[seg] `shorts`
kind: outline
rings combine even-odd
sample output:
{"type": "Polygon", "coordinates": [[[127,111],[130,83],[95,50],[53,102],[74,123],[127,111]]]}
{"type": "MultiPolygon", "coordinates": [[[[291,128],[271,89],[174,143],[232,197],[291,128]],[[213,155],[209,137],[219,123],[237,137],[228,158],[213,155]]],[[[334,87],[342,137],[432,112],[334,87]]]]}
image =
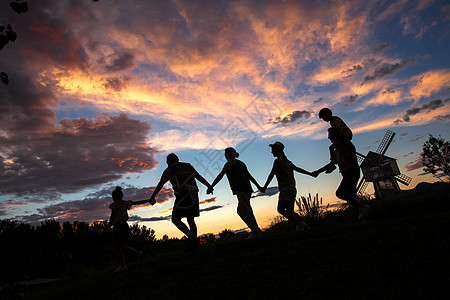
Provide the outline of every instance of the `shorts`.
{"type": "Polygon", "coordinates": [[[357,189],[356,191],[357,186],[360,176],[360,170],[358,165],[358,167],[354,166],[341,173],[343,177],[339,186],[337,190],[336,191],[336,195],[350,195],[356,197],[357,189]]]}
{"type": "Polygon", "coordinates": [[[113,226],[112,235],[113,233],[113,239],[115,243],[119,244],[123,243],[127,240],[132,237],[131,231],[126,221],[117,221],[113,226]]]}
{"type": "Polygon", "coordinates": [[[186,217],[190,218],[199,216],[199,206],[198,191],[193,189],[189,189],[175,194],[176,198],[172,214],[172,218],[176,218],[180,219],[186,217]]]}
{"type": "Polygon", "coordinates": [[[295,203],[297,192],[296,188],[294,185],[290,185],[282,188],[280,188],[279,197],[279,202],[284,201],[288,201],[294,203],[295,203]]]}

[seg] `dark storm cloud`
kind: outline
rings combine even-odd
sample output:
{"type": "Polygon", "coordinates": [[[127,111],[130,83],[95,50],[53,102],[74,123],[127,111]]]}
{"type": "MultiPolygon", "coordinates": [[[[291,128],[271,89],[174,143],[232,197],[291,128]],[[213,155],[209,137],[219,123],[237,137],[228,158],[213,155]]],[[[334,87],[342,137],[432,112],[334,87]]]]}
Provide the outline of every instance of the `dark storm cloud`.
{"type": "Polygon", "coordinates": [[[311,117],[311,112],[305,111],[294,111],[293,113],[289,114],[283,118],[279,117],[277,117],[270,123],[275,124],[279,124],[284,125],[298,121],[300,119],[307,119],[311,117]]]}
{"type": "Polygon", "coordinates": [[[401,62],[393,64],[386,64],[376,69],[372,75],[368,75],[364,77],[363,82],[360,84],[362,85],[370,81],[372,81],[393,73],[397,70],[403,68],[403,67],[416,61],[415,57],[410,59],[402,60],[401,62]]]}
{"type": "Polygon", "coordinates": [[[359,97],[356,93],[355,95],[351,95],[343,97],[343,98],[340,104],[345,107],[346,107],[351,104],[356,103],[359,97]]]}
{"type": "Polygon", "coordinates": [[[375,47],[373,50],[374,53],[380,53],[384,51],[386,49],[390,47],[390,43],[388,42],[381,44],[375,47]]]}
{"type": "Polygon", "coordinates": [[[450,101],[450,97],[444,100],[444,101],[440,99],[433,100],[427,103],[426,103],[419,107],[415,107],[407,110],[401,119],[398,119],[393,123],[398,124],[404,122],[408,122],[410,121],[410,117],[420,113],[420,112],[425,111],[430,111],[434,110],[443,106],[450,101]]]}
{"type": "Polygon", "coordinates": [[[83,118],[75,119],[62,119],[54,130],[28,135],[17,135],[1,136],[0,141],[8,156],[3,158],[4,162],[0,170],[0,193],[9,194],[28,194],[54,192],[72,192],[81,190],[87,187],[105,183],[119,179],[128,173],[136,173],[152,169],[157,164],[154,159],[155,149],[146,146],[146,139],[151,127],[148,123],[130,118],[124,114],[105,118],[87,119],[83,118]]]}
{"type": "Polygon", "coordinates": [[[114,53],[100,59],[99,62],[104,68],[108,72],[115,72],[127,70],[131,68],[135,65],[135,55],[133,50],[129,49],[121,49],[114,52],[114,53]]]}
{"type": "Polygon", "coordinates": [[[88,69],[88,56],[82,44],[84,36],[80,26],[74,31],[73,25],[81,20],[86,27],[90,27],[90,23],[96,20],[90,9],[90,5],[84,6],[81,1],[72,1],[68,2],[45,0],[41,0],[39,4],[31,5],[29,10],[26,14],[19,16],[12,11],[7,5],[3,6],[0,15],[0,19],[12,25],[18,36],[14,51],[19,53],[28,60],[31,68],[36,61],[40,64],[52,64],[58,67],[67,68],[79,68],[83,70],[88,69]],[[59,13],[55,13],[56,6],[59,13]]]}
{"type": "MultiPolygon", "coordinates": [[[[15,219],[23,222],[36,224],[48,219],[56,219],[62,222],[67,221],[71,222],[76,221],[93,222],[99,220],[108,220],[111,212],[109,206],[112,202],[111,194],[114,187],[103,189],[88,195],[84,200],[67,201],[45,206],[45,207],[37,209],[38,213],[28,216],[20,216],[15,219]]],[[[127,186],[123,190],[125,200],[132,200],[134,201],[148,199],[153,191],[155,187],[148,187],[140,188],[127,186]]],[[[172,189],[162,189],[157,198],[157,203],[162,203],[168,201],[173,195],[172,189]]],[[[139,205],[139,207],[148,206],[151,204],[145,204],[143,205],[139,205]]],[[[133,216],[129,218],[132,220],[133,216]]],[[[135,219],[140,217],[134,217],[135,219]]]]}

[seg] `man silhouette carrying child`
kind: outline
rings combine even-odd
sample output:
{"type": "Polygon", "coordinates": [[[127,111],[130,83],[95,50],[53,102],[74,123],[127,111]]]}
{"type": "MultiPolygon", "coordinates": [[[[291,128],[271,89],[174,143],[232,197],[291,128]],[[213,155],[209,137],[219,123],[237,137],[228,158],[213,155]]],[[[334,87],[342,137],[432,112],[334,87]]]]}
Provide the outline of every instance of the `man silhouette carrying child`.
{"type": "Polygon", "coordinates": [[[364,219],[366,217],[370,207],[359,202],[356,197],[357,192],[356,188],[360,175],[360,168],[357,161],[356,150],[355,146],[348,140],[343,140],[339,134],[338,130],[332,127],[328,129],[328,137],[332,144],[330,147],[330,153],[331,159],[330,163],[312,173],[314,177],[323,172],[329,173],[330,165],[337,163],[339,167],[339,170],[343,178],[336,192],[336,196],[340,199],[344,200],[357,209],[359,212],[358,220],[364,219]]]}

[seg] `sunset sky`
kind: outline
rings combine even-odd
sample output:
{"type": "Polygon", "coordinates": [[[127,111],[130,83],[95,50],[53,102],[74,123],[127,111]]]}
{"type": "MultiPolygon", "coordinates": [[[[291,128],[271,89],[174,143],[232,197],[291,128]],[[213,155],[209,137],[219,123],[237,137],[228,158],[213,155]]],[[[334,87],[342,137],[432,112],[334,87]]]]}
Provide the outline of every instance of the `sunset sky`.
{"type": "MultiPolygon", "coordinates": [[[[109,219],[112,189],[118,184],[124,188],[125,200],[139,200],[149,198],[166,166],[165,157],[173,151],[184,161],[189,162],[211,183],[224,165],[223,148],[234,146],[258,182],[263,185],[274,161],[268,145],[278,140],[286,144],[286,155],[299,167],[312,171],[329,162],[327,124],[318,118],[318,110],[328,106],[352,128],[357,151],[364,154],[376,150],[386,131],[391,129],[397,135],[385,155],[396,158],[401,171],[413,179],[408,189],[423,181],[433,182],[438,179],[424,173],[420,160],[421,147],[431,134],[450,140],[450,3],[446,1],[386,1],[270,1],[120,0],[41,0],[30,1],[28,13],[17,15],[5,0],[0,3],[0,26],[10,24],[18,36],[16,41],[8,43],[0,53],[0,71],[8,73],[10,84],[0,84],[0,218],[38,224],[45,219],[93,221],[109,219]]],[[[224,229],[244,229],[245,225],[236,214],[237,201],[225,178],[217,185],[213,195],[206,195],[206,188],[200,184],[201,215],[197,220],[199,233],[217,233],[224,229]]],[[[183,236],[170,221],[173,193],[167,184],[154,206],[144,205],[130,210],[130,221],[153,228],[157,235],[183,236]]],[[[339,203],[334,192],[340,181],[340,174],[336,171],[330,175],[322,174],[316,179],[296,173],[298,196],[318,193],[325,203],[339,203]]],[[[255,194],[252,203],[256,218],[263,228],[276,216],[277,190],[270,189],[266,196],[255,194]]]]}

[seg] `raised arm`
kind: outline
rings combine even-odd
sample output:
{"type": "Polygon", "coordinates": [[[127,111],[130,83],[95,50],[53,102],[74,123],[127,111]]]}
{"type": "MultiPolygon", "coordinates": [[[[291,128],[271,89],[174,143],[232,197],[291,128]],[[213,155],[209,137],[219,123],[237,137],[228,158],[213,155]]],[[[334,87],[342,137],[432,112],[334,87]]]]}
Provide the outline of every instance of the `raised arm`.
{"type": "Polygon", "coordinates": [[[132,205],[139,205],[144,204],[149,202],[149,200],[147,199],[143,200],[140,200],[132,201],[132,205]]]}

